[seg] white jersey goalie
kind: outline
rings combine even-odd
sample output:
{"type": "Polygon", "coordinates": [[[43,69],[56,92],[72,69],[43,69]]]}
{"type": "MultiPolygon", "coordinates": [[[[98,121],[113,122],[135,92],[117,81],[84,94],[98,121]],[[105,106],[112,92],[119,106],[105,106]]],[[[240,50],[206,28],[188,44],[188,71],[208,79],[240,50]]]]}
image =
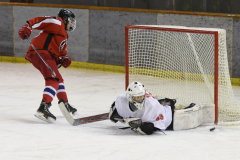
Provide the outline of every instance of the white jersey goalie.
{"type": "MultiPolygon", "coordinates": [[[[162,131],[167,130],[177,130],[193,128],[199,126],[202,122],[202,114],[201,105],[192,104],[179,112],[174,111],[175,107],[176,100],[167,98],[159,99],[155,99],[150,93],[146,91],[144,86],[139,82],[132,82],[128,87],[125,93],[119,95],[116,100],[112,105],[110,109],[109,117],[111,121],[115,123],[119,121],[122,122],[127,123],[132,130],[140,133],[149,135],[158,130],[162,131]],[[183,123],[173,123],[176,121],[181,121],[181,119],[183,123]],[[193,123],[187,122],[187,124],[183,124],[187,121],[192,121],[193,123]]],[[[206,111],[211,115],[214,115],[214,112],[206,111]]],[[[210,117],[210,121],[213,121],[214,118],[210,117]]]]}
{"type": "Polygon", "coordinates": [[[172,112],[175,108],[174,106],[176,101],[169,99],[160,100],[168,105],[163,105],[159,103],[159,101],[152,96],[151,93],[147,92],[144,87],[140,82],[132,82],[128,87],[126,93],[121,94],[117,97],[115,102],[112,104],[109,115],[110,120],[116,123],[117,121],[126,122],[130,126],[132,130],[139,132],[143,134],[151,134],[157,130],[161,130],[172,129],[172,112]]]}

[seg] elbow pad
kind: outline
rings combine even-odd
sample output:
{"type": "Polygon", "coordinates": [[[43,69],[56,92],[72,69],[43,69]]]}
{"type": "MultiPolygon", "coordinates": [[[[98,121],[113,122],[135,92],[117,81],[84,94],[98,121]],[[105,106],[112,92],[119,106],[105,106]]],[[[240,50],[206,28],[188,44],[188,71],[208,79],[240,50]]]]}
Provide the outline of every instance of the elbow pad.
{"type": "Polygon", "coordinates": [[[109,114],[109,118],[112,122],[117,123],[119,121],[123,123],[124,123],[123,117],[122,117],[119,115],[115,106],[115,102],[113,102],[113,104],[111,106],[109,114]]]}

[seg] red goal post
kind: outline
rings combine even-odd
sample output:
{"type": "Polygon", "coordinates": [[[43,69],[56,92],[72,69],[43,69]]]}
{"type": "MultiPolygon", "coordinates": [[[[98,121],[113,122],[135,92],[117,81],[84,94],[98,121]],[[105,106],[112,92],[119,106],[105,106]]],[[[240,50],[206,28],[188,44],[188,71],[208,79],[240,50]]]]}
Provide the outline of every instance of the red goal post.
{"type": "MultiPolygon", "coordinates": [[[[179,89],[169,89],[170,91],[165,92],[165,95],[160,95],[170,98],[177,98],[182,93],[173,91],[176,90],[183,90],[187,87],[191,86],[189,90],[193,89],[197,92],[203,88],[203,82],[207,88],[203,93],[197,93],[195,97],[190,91],[188,95],[184,95],[190,100],[185,100],[183,95],[178,101],[180,103],[180,109],[186,107],[187,103],[198,103],[202,101],[205,103],[215,103],[215,123],[218,124],[219,118],[219,108],[224,108],[224,106],[219,107],[219,81],[221,86],[224,83],[228,85],[227,89],[233,91],[229,89],[231,85],[229,73],[219,73],[219,67],[224,68],[228,70],[228,63],[225,56],[227,56],[226,49],[226,43],[224,39],[226,36],[225,30],[221,29],[197,28],[191,28],[179,26],[161,26],[153,25],[155,26],[126,25],[125,28],[125,90],[131,81],[139,81],[146,85],[147,90],[158,96],[164,91],[165,84],[179,89]],[[164,67],[172,65],[164,62],[165,58],[174,62],[171,64],[178,63],[177,67],[164,67]],[[205,96],[206,91],[213,95],[212,100],[205,96]],[[226,60],[223,65],[219,64],[219,58],[226,60]],[[205,69],[205,65],[212,64],[213,65],[205,69]],[[221,38],[221,45],[219,42],[219,36],[225,36],[221,38]],[[197,94],[201,95],[203,98],[197,99],[198,95],[197,94]],[[177,84],[183,87],[178,88],[177,84]],[[180,58],[182,63],[178,62],[180,58]],[[221,81],[219,79],[219,74],[221,75],[220,77],[221,81]],[[192,96],[194,98],[188,98],[192,96]],[[221,46],[219,50],[219,45],[221,46]]],[[[219,119],[223,123],[228,123],[240,121],[239,116],[235,117],[231,115],[227,116],[229,119],[225,118],[225,112],[233,112],[226,109],[220,112],[222,119],[219,119]]],[[[236,110],[237,114],[239,111],[239,106],[236,110]]],[[[220,95],[221,99],[224,95],[220,95]]],[[[231,97],[234,93],[230,94],[231,97]]]]}

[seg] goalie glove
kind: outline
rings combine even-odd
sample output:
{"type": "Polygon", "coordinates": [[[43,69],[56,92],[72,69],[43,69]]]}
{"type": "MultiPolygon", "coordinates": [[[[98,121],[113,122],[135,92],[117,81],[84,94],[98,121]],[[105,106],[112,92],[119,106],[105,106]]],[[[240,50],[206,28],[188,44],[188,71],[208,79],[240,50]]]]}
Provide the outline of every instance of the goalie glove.
{"type": "Polygon", "coordinates": [[[142,123],[142,120],[139,118],[127,118],[123,120],[125,120],[125,121],[130,127],[133,131],[138,132],[144,135],[147,134],[143,132],[140,127],[141,127],[142,123]]]}
{"type": "Polygon", "coordinates": [[[124,123],[125,123],[125,122],[122,116],[119,115],[115,106],[115,102],[113,102],[112,106],[111,106],[109,114],[109,118],[112,122],[117,123],[118,121],[124,123]]]}
{"type": "Polygon", "coordinates": [[[157,129],[154,126],[154,124],[149,122],[141,122],[143,121],[139,118],[127,118],[123,120],[126,122],[127,122],[131,129],[134,131],[144,135],[150,135],[157,129]]]}

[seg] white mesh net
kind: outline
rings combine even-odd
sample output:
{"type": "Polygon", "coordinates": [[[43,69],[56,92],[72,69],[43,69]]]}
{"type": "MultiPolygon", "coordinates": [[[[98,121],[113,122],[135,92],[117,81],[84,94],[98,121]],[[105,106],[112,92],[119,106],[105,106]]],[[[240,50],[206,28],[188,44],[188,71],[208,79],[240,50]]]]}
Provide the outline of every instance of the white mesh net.
{"type": "MultiPolygon", "coordinates": [[[[192,103],[214,103],[214,59],[215,39],[214,34],[209,34],[186,32],[180,32],[149,29],[138,29],[131,28],[129,31],[128,38],[129,66],[125,66],[129,68],[129,84],[133,81],[138,81],[145,85],[147,91],[151,92],[153,96],[158,96],[170,98],[177,98],[177,102],[176,106],[178,110],[185,107],[192,103]]],[[[232,89],[229,73],[228,64],[226,45],[226,31],[222,29],[196,28],[191,28],[176,26],[146,26],[149,27],[174,28],[191,30],[218,31],[218,37],[219,41],[218,48],[219,61],[218,68],[219,73],[218,88],[218,114],[219,124],[240,124],[240,108],[236,102],[232,89]]]]}

